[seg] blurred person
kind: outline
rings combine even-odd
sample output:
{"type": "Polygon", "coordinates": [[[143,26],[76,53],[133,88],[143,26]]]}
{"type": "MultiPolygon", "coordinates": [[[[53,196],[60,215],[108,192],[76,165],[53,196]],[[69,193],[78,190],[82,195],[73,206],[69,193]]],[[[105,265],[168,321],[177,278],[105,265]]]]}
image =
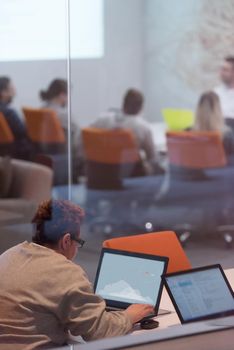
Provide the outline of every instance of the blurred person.
{"type": "MultiPolygon", "coordinates": [[[[67,81],[63,79],[54,79],[49,85],[47,89],[40,91],[40,97],[43,102],[42,108],[46,108],[54,110],[59,120],[67,138],[68,138],[68,112],[67,108],[68,100],[68,90],[67,81]]],[[[75,122],[71,121],[71,137],[73,160],[73,173],[83,173],[83,157],[82,146],[81,141],[80,130],[78,126],[75,122]]]]}
{"type": "Polygon", "coordinates": [[[0,79],[0,111],[4,116],[12,132],[15,139],[14,141],[13,154],[9,154],[17,158],[27,159],[31,158],[32,146],[27,135],[26,127],[17,112],[12,108],[10,106],[15,96],[16,92],[14,85],[9,77],[2,76],[0,79]]]}
{"type": "Polygon", "coordinates": [[[216,131],[220,133],[222,138],[226,154],[230,154],[234,152],[234,136],[232,130],[225,123],[221,109],[219,96],[213,91],[209,91],[202,94],[198,102],[196,113],[195,117],[194,130],[205,131],[216,131]]]}
{"type": "Polygon", "coordinates": [[[68,96],[68,92],[67,81],[62,79],[54,79],[49,85],[47,89],[45,90],[41,90],[40,93],[40,97],[43,102],[43,108],[47,108],[52,109],[56,112],[57,116],[59,119],[63,128],[67,130],[68,120],[67,108],[68,96]]]}
{"type": "MultiPolygon", "coordinates": [[[[67,109],[68,99],[68,90],[67,81],[63,79],[54,79],[49,85],[47,89],[40,91],[40,97],[43,102],[42,108],[48,108],[54,110],[66,134],[68,130],[68,113],[67,109]]],[[[73,135],[75,136],[79,135],[79,129],[77,124],[72,121],[71,127],[73,135]]]]}
{"type": "Polygon", "coordinates": [[[82,268],[78,265],[72,262],[85,242],[80,237],[80,227],[84,214],[83,210],[77,205],[65,200],[49,200],[44,202],[39,206],[33,221],[35,225],[35,233],[32,244],[26,241],[4,252],[0,257],[1,290],[0,299],[0,350],[18,350],[25,349],[29,350],[46,347],[47,349],[56,345],[66,344],[69,338],[69,332],[75,336],[82,336],[84,340],[93,340],[101,338],[123,335],[131,331],[134,324],[153,311],[153,306],[149,305],[134,304],[123,311],[107,312],[105,301],[99,296],[94,294],[91,284],[82,268]]]}
{"type": "Polygon", "coordinates": [[[217,95],[219,96],[221,107],[222,113],[225,119],[226,117],[229,123],[229,119],[234,120],[234,56],[227,56],[224,60],[222,65],[221,68],[220,73],[221,85],[216,87],[214,90],[217,95]]]}
{"type": "Polygon", "coordinates": [[[144,170],[147,175],[164,172],[158,163],[158,158],[155,145],[153,139],[150,123],[143,119],[142,114],[144,103],[144,98],[143,94],[139,91],[133,88],[126,91],[124,96],[121,110],[114,109],[112,114],[100,118],[95,121],[91,126],[93,127],[107,129],[113,129],[117,128],[130,129],[135,137],[142,159],[144,170]]]}

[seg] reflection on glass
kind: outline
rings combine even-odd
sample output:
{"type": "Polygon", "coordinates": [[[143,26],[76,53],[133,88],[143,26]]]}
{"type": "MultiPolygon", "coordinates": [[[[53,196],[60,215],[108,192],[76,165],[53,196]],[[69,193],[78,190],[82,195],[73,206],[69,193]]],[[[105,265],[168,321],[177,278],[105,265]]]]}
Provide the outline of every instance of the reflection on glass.
{"type": "Polygon", "coordinates": [[[0,55],[0,138],[0,174],[2,189],[0,202],[1,252],[7,248],[24,239],[30,240],[32,231],[31,221],[39,202],[51,198],[53,185],[62,183],[67,186],[68,169],[67,154],[67,136],[58,117],[58,112],[52,108],[43,108],[38,93],[47,86],[49,82],[59,77],[66,82],[67,33],[66,28],[66,0],[47,1],[11,0],[9,1],[1,1],[0,8],[0,36],[2,43],[2,47],[0,55]],[[56,7],[56,12],[52,19],[51,15],[56,7]]]}
{"type": "MultiPolygon", "coordinates": [[[[139,4],[127,4],[121,1],[116,4],[104,0],[103,15],[104,47],[103,56],[90,60],[85,59],[81,61],[71,60],[71,74],[72,86],[71,101],[73,113],[79,122],[81,129],[84,170],[77,186],[73,186],[72,195],[75,202],[86,206],[88,231],[108,232],[109,236],[164,230],[175,230],[183,243],[189,237],[195,241],[197,236],[205,240],[205,236],[222,241],[219,232],[226,224],[232,230],[232,218],[226,214],[233,205],[232,192],[232,143],[234,139],[231,129],[226,126],[227,120],[223,118],[223,99],[215,88],[218,84],[220,63],[225,56],[225,50],[217,57],[211,58],[208,45],[213,39],[212,28],[204,29],[202,38],[207,47],[202,47],[200,29],[203,25],[202,20],[204,5],[201,1],[183,4],[175,9],[173,19],[169,2],[146,0],[142,8],[139,4]],[[213,93],[214,88],[219,97],[222,108],[213,106],[214,101],[208,101],[200,115],[198,102],[203,92],[213,93]],[[199,47],[197,66],[192,51],[185,49],[193,45],[192,34],[199,47]],[[196,77],[188,63],[192,58],[196,77]],[[209,56],[210,68],[206,64],[209,56]],[[175,31],[175,27],[181,28],[179,32],[175,31]],[[131,132],[128,141],[126,135],[131,132]],[[103,209],[103,202],[108,210],[103,209]]],[[[232,61],[229,57],[222,67],[221,78],[223,86],[232,74],[232,61]]],[[[215,14],[220,13],[219,22],[223,21],[220,5],[215,2],[214,7],[215,14]]],[[[76,34],[73,25],[74,20],[71,16],[71,45],[76,34]]]]}
{"type": "Polygon", "coordinates": [[[167,230],[174,230],[184,244],[189,236],[192,243],[199,237],[205,246],[206,236],[222,243],[222,236],[227,237],[226,242],[231,245],[234,224],[231,212],[234,207],[232,173],[234,156],[233,113],[234,60],[232,56],[225,57],[231,42],[218,44],[218,55],[214,55],[212,43],[216,42],[217,31],[212,25],[204,26],[204,9],[208,9],[205,16],[214,16],[220,25],[230,22],[222,16],[224,10],[216,0],[209,10],[205,1],[186,2],[176,7],[167,1],[152,1],[136,2],[93,0],[82,0],[34,1],[3,1],[0,13],[2,30],[0,36],[3,48],[0,54],[0,66],[2,74],[0,81],[0,116],[1,134],[0,155],[42,164],[53,171],[51,193],[54,198],[69,198],[86,209],[86,233],[95,232],[109,236],[167,230]],[[56,13],[52,21],[51,15],[56,7],[56,13]],[[11,14],[12,22],[5,20],[11,14]]]}

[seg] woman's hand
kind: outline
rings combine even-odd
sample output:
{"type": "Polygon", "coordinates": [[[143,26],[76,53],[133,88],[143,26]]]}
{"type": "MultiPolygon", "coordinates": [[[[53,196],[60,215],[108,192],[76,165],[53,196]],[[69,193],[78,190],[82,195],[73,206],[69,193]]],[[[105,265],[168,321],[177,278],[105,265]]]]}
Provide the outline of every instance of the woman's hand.
{"type": "Polygon", "coordinates": [[[125,311],[128,315],[130,318],[132,322],[132,324],[134,324],[141,320],[143,318],[151,314],[154,314],[155,312],[154,308],[152,305],[144,304],[133,304],[129,306],[125,311]]]}

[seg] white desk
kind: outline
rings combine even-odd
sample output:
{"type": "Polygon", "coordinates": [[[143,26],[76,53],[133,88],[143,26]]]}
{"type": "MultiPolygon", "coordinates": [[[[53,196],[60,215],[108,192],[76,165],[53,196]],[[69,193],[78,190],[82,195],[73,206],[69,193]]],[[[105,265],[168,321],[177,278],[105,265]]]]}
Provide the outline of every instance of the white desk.
{"type": "MultiPolygon", "coordinates": [[[[176,325],[180,324],[180,321],[175,311],[174,307],[168,294],[164,286],[160,306],[161,309],[165,309],[171,311],[171,314],[170,314],[159,316],[155,319],[160,322],[159,323],[159,327],[155,329],[149,330],[144,330],[138,328],[140,327],[136,327],[133,333],[131,333],[135,335],[140,334],[147,332],[154,332],[158,330],[159,329],[163,329],[176,325]]],[[[225,273],[233,289],[234,289],[234,268],[230,269],[225,269],[225,273]]]]}
{"type": "Polygon", "coordinates": [[[195,350],[199,349],[214,350],[233,350],[234,334],[234,317],[227,317],[229,318],[216,320],[217,321],[223,320],[231,322],[228,325],[224,326],[208,324],[210,322],[199,322],[187,324],[182,326],[178,325],[167,329],[144,333],[139,337],[137,336],[127,335],[120,337],[105,339],[92,342],[82,345],[74,345],[72,350],[108,350],[113,349],[117,350],[121,349],[130,350],[136,349],[137,350],[153,350],[158,349],[169,350],[173,349],[178,350],[189,350],[187,349],[195,350]]]}
{"type": "Polygon", "coordinates": [[[160,306],[161,309],[163,309],[171,311],[171,313],[169,314],[158,316],[155,318],[159,323],[159,327],[155,329],[149,330],[143,330],[138,327],[140,326],[136,326],[132,334],[135,335],[141,334],[143,333],[154,332],[159,329],[164,329],[174,325],[180,324],[180,320],[179,319],[169,296],[165,288],[165,286],[163,289],[161,301],[160,306]]]}
{"type": "MultiPolygon", "coordinates": [[[[160,307],[172,311],[171,314],[159,316],[157,319],[160,324],[158,328],[150,330],[141,330],[137,329],[129,335],[126,335],[121,337],[105,339],[87,343],[88,344],[71,345],[71,349],[76,350],[104,350],[125,348],[127,349],[139,343],[144,344],[152,340],[156,341],[162,339],[174,339],[179,338],[179,344],[175,349],[182,349],[181,344],[181,337],[187,337],[190,335],[207,334],[208,339],[212,339],[213,336],[208,333],[211,331],[220,330],[221,325],[214,325],[215,320],[208,322],[198,322],[185,325],[181,325],[168,294],[164,287],[161,300],[160,307]],[[139,341],[138,335],[142,335],[141,336],[139,341]]],[[[225,270],[225,273],[233,289],[234,287],[234,268],[225,270]]],[[[233,331],[230,327],[228,334],[229,334],[228,343],[230,336],[234,341],[233,331]]],[[[233,327],[234,321],[234,317],[229,318],[231,326],[233,327]]],[[[188,338],[185,338],[185,346],[183,349],[188,349],[186,342],[188,338]]],[[[223,328],[228,327],[224,321],[223,328]]],[[[152,344],[151,349],[155,348],[155,344],[152,344]]],[[[170,346],[174,344],[169,344],[169,348],[166,349],[171,349],[170,346]]],[[[219,338],[219,333],[215,336],[219,338]]],[[[209,349],[214,349],[214,347],[209,347],[209,349]]],[[[196,349],[196,339],[195,341],[195,349],[196,349]]],[[[221,318],[218,322],[222,322],[221,318]]],[[[232,349],[229,346],[227,349],[232,349]]],[[[193,340],[193,346],[194,344],[194,338],[193,340]]],[[[232,340],[231,346],[233,342],[232,340]]]]}
{"type": "MultiPolygon", "coordinates": [[[[197,322],[181,326],[172,304],[165,289],[163,293],[160,307],[168,309],[172,311],[171,314],[158,317],[160,323],[160,327],[152,330],[143,330],[135,331],[130,335],[114,338],[105,339],[88,343],[83,345],[74,345],[73,350],[97,350],[122,349],[128,349],[133,348],[142,349],[146,349],[146,344],[149,344],[149,349],[161,348],[166,350],[173,348],[185,350],[189,348],[194,349],[208,349],[205,344],[215,339],[209,348],[210,349],[218,350],[223,349],[233,349],[234,334],[233,329],[234,321],[234,317],[229,317],[228,320],[229,324],[228,325],[224,322],[222,326],[222,319],[203,322],[197,322]],[[161,344],[153,344],[153,341],[169,340],[173,341],[166,347],[162,347],[161,344]],[[202,339],[206,337],[205,341],[199,343],[198,334],[202,339]],[[227,329],[227,332],[220,333],[223,327],[223,330],[227,329]],[[193,347],[190,346],[189,339],[191,340],[193,347]],[[175,346],[175,341],[177,341],[177,346],[175,346]],[[140,338],[136,337],[141,334],[140,338]],[[215,343],[217,347],[213,347],[215,343]],[[225,346],[225,340],[227,343],[225,346]],[[196,338],[193,337],[195,334],[196,338]],[[223,335],[225,339],[222,338],[223,335]]],[[[230,269],[224,271],[233,289],[234,287],[234,268],[230,269]]],[[[223,321],[227,321],[226,317],[223,321]]]]}
{"type": "Polygon", "coordinates": [[[151,129],[153,136],[154,143],[156,147],[157,151],[162,152],[166,152],[167,150],[166,137],[167,125],[163,122],[156,122],[151,124],[151,129]]]}

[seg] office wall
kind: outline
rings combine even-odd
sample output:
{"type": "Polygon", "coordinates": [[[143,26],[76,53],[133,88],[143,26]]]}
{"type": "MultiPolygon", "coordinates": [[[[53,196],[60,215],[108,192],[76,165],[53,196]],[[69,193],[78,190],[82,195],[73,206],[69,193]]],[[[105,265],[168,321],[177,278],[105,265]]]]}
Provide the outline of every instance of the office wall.
{"type": "MultiPolygon", "coordinates": [[[[142,88],[142,29],[142,0],[104,0],[105,50],[105,56],[101,59],[74,60],[71,65],[72,81],[72,112],[74,119],[82,125],[86,125],[110,106],[119,106],[123,92],[130,86],[142,88]]],[[[17,88],[18,93],[14,104],[18,108],[23,105],[37,106],[41,105],[38,96],[38,91],[43,88],[55,77],[59,77],[66,78],[67,66],[65,61],[58,60],[54,61],[46,61],[12,62],[0,63],[0,75],[7,75],[11,76],[17,88]]]]}
{"type": "Polygon", "coordinates": [[[91,120],[110,107],[117,107],[120,105],[123,93],[130,86],[134,86],[141,89],[143,84],[142,71],[142,61],[143,57],[142,42],[142,0],[106,0],[105,3],[105,55],[103,59],[99,60],[94,60],[72,61],[72,83],[74,87],[73,100],[74,111],[78,111],[78,116],[81,123],[86,123],[91,120]],[[75,95],[78,97],[75,102],[75,95]]]}
{"type": "MultiPolygon", "coordinates": [[[[227,54],[233,54],[233,40],[234,3],[230,0],[219,1],[199,0],[182,0],[178,3],[167,0],[104,0],[105,55],[102,59],[72,60],[72,105],[73,117],[82,125],[86,125],[109,107],[120,105],[123,92],[130,86],[135,86],[143,90],[146,96],[145,117],[152,121],[161,120],[161,108],[166,106],[171,107],[194,108],[201,92],[214,86],[218,83],[218,69],[223,57],[227,54]]],[[[0,63],[0,75],[7,74],[11,76],[15,82],[18,92],[15,104],[18,108],[22,105],[38,106],[40,102],[37,94],[39,90],[47,85],[50,80],[57,76],[66,77],[66,61],[52,61],[0,63]]]]}
{"type": "Polygon", "coordinates": [[[228,54],[234,54],[233,24],[234,18],[234,2],[230,0],[221,1],[217,0],[212,1],[206,0],[182,0],[178,1],[162,0],[148,0],[145,4],[145,19],[144,24],[145,48],[144,63],[145,71],[144,90],[147,98],[146,113],[151,120],[161,119],[160,109],[164,107],[181,107],[194,108],[198,98],[202,91],[210,89],[218,83],[218,69],[223,57],[228,54]]]}

